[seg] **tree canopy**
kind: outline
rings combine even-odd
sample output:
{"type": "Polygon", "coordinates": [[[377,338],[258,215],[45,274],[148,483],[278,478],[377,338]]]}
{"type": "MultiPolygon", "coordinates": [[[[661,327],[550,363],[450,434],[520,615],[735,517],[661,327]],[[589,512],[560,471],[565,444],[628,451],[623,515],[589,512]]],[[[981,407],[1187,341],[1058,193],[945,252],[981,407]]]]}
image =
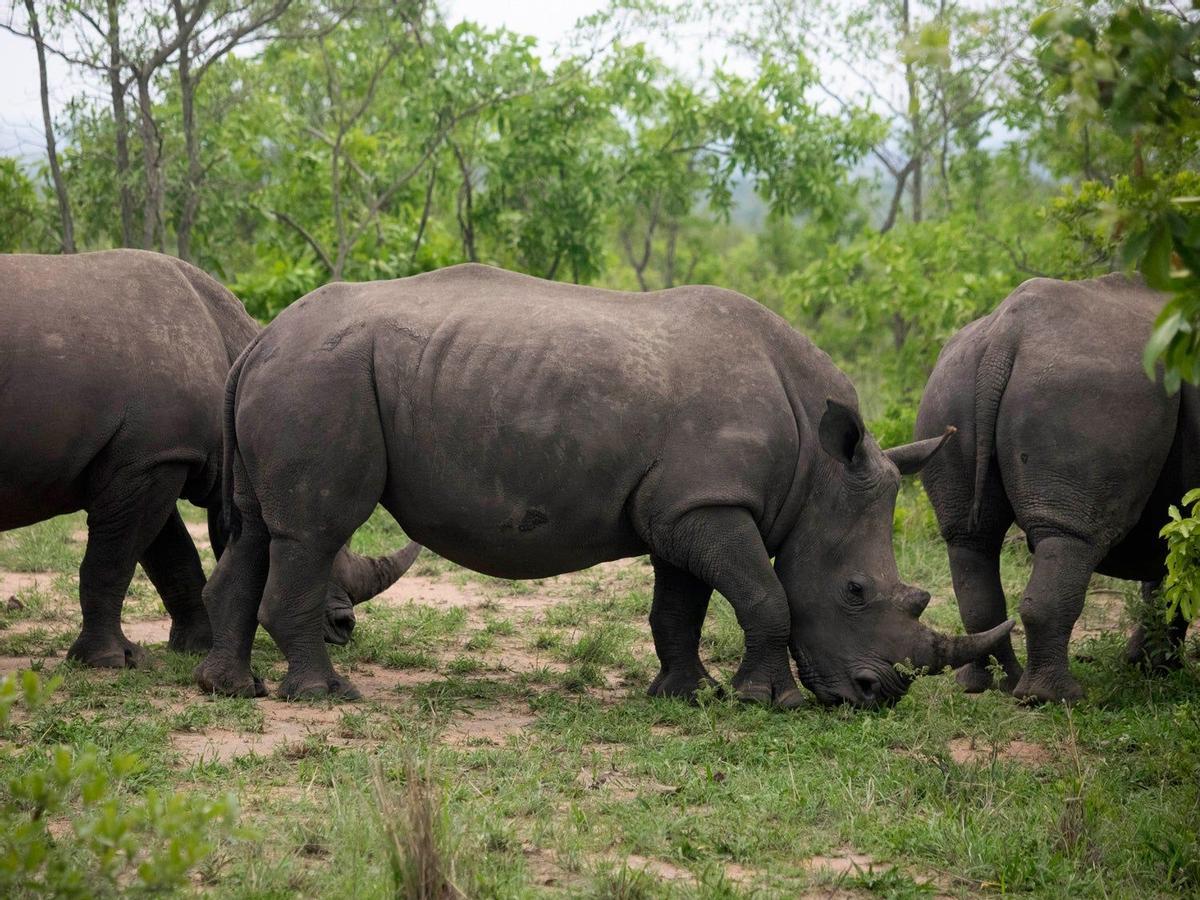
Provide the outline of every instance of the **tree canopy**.
{"type": "Polygon", "coordinates": [[[1075,1],[1046,8],[1030,0],[750,0],[621,1],[578,24],[567,51],[550,54],[528,36],[448,19],[426,0],[382,4],[327,0],[25,0],[11,6],[5,27],[36,43],[40,59],[62,57],[88,87],[63,106],[44,105],[45,159],[36,165],[0,160],[3,248],[51,251],[131,245],[174,253],[221,276],[264,320],[325,280],[398,277],[464,260],[483,261],[551,278],[645,290],[704,280],[741,290],[789,317],[847,366],[886,381],[890,408],[909,409],[944,339],[1030,276],[1081,277],[1125,267],[1175,295],[1147,351],[1147,365],[1166,359],[1170,385],[1200,376],[1200,292],[1197,288],[1197,6],[1075,1]],[[672,65],[658,55],[681,34],[691,35],[696,59],[672,65]]]}

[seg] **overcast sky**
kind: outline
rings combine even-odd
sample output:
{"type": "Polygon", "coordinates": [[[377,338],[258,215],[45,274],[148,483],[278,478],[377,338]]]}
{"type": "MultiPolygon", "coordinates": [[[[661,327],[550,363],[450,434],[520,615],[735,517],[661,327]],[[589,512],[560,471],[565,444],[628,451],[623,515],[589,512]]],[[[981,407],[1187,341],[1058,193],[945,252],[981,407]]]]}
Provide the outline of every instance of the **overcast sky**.
{"type": "MultiPolygon", "coordinates": [[[[0,155],[13,155],[25,158],[36,158],[44,154],[36,56],[31,42],[17,38],[6,32],[0,32],[0,155]]],[[[494,0],[441,0],[451,21],[468,19],[493,27],[504,26],[515,32],[532,35],[547,49],[561,40],[579,18],[595,12],[606,5],[602,0],[555,0],[551,3],[532,0],[510,0],[498,3],[494,0]]],[[[71,96],[82,89],[82,84],[71,76],[67,66],[55,57],[48,60],[52,107],[55,116],[71,96]]],[[[5,22],[14,20],[12,11],[15,0],[0,0],[0,16],[5,22]]],[[[21,28],[24,24],[24,15],[17,13],[15,20],[21,28]]]]}

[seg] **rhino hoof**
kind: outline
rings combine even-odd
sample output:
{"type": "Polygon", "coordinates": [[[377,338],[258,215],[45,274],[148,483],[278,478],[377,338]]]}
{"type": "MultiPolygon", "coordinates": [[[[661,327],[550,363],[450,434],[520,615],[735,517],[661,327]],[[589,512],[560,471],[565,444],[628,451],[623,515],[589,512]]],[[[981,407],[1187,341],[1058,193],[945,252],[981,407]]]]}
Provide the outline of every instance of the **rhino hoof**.
{"type": "Polygon", "coordinates": [[[986,668],[978,663],[968,663],[957,670],[955,674],[956,680],[966,693],[971,694],[982,693],[994,687],[994,679],[992,673],[986,668]]]}
{"type": "Polygon", "coordinates": [[[695,704],[699,692],[706,686],[710,687],[718,697],[724,696],[724,688],[701,667],[698,671],[661,670],[649,687],[647,692],[650,697],[667,697],[684,699],[695,704]]]}
{"type": "Polygon", "coordinates": [[[335,674],[320,676],[294,677],[289,673],[280,685],[278,697],[288,700],[311,700],[326,699],[352,701],[361,700],[362,694],[349,680],[335,674]]]}
{"type": "Polygon", "coordinates": [[[804,694],[798,688],[790,688],[777,695],[774,699],[774,707],[781,709],[797,709],[807,705],[807,700],[804,694]]]}
{"type": "Polygon", "coordinates": [[[206,621],[202,626],[183,626],[177,623],[173,623],[170,632],[167,645],[170,651],[179,653],[192,654],[206,653],[211,650],[213,642],[211,629],[206,621]]]}
{"type": "Polygon", "coordinates": [[[93,668],[137,668],[145,665],[149,657],[143,647],[120,635],[114,640],[97,641],[93,638],[80,634],[67,653],[67,658],[93,668]]]}
{"type": "Polygon", "coordinates": [[[741,702],[752,703],[782,709],[796,709],[804,706],[808,703],[804,695],[797,687],[789,687],[776,691],[769,685],[747,681],[736,689],[736,696],[741,702]]]}
{"type": "Polygon", "coordinates": [[[1138,626],[1129,639],[1126,647],[1125,656],[1127,663],[1151,674],[1168,674],[1183,667],[1183,641],[1175,641],[1172,636],[1162,637],[1157,640],[1150,637],[1142,626],[1138,626]]]}
{"type": "Polygon", "coordinates": [[[1047,703],[1062,703],[1072,706],[1086,695],[1082,686],[1070,675],[1056,680],[1032,678],[1027,673],[1022,676],[1013,693],[1015,698],[1025,705],[1039,705],[1047,703]]]}
{"type": "Polygon", "coordinates": [[[255,698],[266,696],[267,692],[264,682],[247,667],[226,667],[206,659],[195,669],[194,678],[204,693],[213,693],[236,697],[255,698]]]}

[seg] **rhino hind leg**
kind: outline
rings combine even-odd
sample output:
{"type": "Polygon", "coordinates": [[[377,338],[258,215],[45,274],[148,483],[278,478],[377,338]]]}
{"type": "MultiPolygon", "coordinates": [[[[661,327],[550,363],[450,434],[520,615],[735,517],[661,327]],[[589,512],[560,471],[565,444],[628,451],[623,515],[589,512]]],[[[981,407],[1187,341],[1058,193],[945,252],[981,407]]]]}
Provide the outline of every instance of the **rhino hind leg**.
{"type": "Polygon", "coordinates": [[[240,534],[229,542],[202,594],[213,632],[213,647],[194,672],[195,679],[204,692],[254,698],[267,695],[265,684],[251,671],[251,650],[258,625],[257,613],[268,573],[270,539],[258,511],[244,512],[240,534]]]}
{"type": "Polygon", "coordinates": [[[158,592],[172,621],[167,647],[174,652],[196,653],[208,651],[212,643],[212,632],[202,599],[205,578],[196,548],[177,509],[172,511],[159,533],[142,554],[140,561],[144,570],[158,592]]]}
{"type": "MultiPolygon", "coordinates": [[[[1128,640],[1125,656],[1128,663],[1152,673],[1166,673],[1183,667],[1183,647],[1189,625],[1188,620],[1177,614],[1169,623],[1160,622],[1149,628],[1143,624],[1138,625],[1128,640]]],[[[1143,582],[1141,588],[1143,600],[1147,607],[1146,615],[1160,615],[1154,601],[1160,582],[1143,582]]]]}
{"type": "Polygon", "coordinates": [[[125,636],[120,625],[124,600],[138,560],[162,529],[164,523],[175,510],[175,503],[187,474],[182,466],[162,466],[149,471],[126,466],[92,498],[88,508],[88,535],[86,551],[80,568],[80,600],[83,620],[80,634],[68,651],[67,657],[89,666],[103,668],[137,667],[145,662],[145,651],[125,636]]]}
{"type": "Polygon", "coordinates": [[[738,699],[786,708],[800,707],[805,702],[793,676],[788,651],[790,632],[790,611],[784,590],[777,577],[752,515],[744,509],[729,507],[698,508],[684,515],[660,541],[650,541],[653,551],[727,597],[745,634],[745,655],[732,683],[738,699]],[[657,543],[667,552],[658,553],[657,543]]]}
{"type": "Polygon", "coordinates": [[[346,700],[358,700],[362,696],[353,685],[334,671],[324,640],[324,630],[326,591],[335,556],[342,545],[341,540],[331,547],[321,548],[291,537],[273,536],[270,543],[270,567],[258,618],[288,659],[288,671],[279,689],[279,695],[286,699],[317,699],[327,697],[346,700]]]}
{"type": "Polygon", "coordinates": [[[1037,542],[1032,575],[1020,605],[1020,613],[1027,635],[1028,652],[1027,667],[1014,691],[1016,697],[1026,702],[1075,702],[1084,696],[1083,688],[1069,671],[1068,646],[1073,627],[1083,609],[1085,595],[1094,567],[1102,556],[1093,546],[1079,539],[1062,536],[1045,537],[1037,542]]]}
{"type": "MultiPolygon", "coordinates": [[[[949,544],[949,558],[953,583],[961,616],[967,633],[972,634],[986,631],[1002,623],[1008,618],[1006,602],[1000,575],[1000,544],[1003,538],[1003,532],[1000,537],[984,546],[953,543],[949,544]]],[[[973,661],[957,670],[956,678],[967,693],[977,693],[993,688],[995,679],[989,666],[990,658],[973,661]]],[[[999,687],[1006,692],[1012,692],[1024,673],[1015,655],[1010,638],[1006,637],[994,655],[1005,672],[999,687]]]]}
{"type": "Polygon", "coordinates": [[[693,575],[655,556],[652,560],[655,576],[653,602],[649,618],[656,652],[660,661],[660,671],[648,689],[649,695],[659,697],[676,697],[694,701],[698,690],[706,684],[720,691],[718,683],[712,678],[700,660],[699,649],[702,627],[707,611],[712,589],[693,575]]]}

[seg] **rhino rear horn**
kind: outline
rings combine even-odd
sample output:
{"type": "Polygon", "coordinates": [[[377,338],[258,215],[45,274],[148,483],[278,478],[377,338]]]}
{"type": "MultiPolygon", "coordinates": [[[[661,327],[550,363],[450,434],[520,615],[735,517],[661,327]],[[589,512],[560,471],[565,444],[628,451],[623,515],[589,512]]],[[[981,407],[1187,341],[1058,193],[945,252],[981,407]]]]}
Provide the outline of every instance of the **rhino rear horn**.
{"type": "Polygon", "coordinates": [[[884,451],[885,455],[895,464],[902,476],[917,474],[929,461],[956,432],[955,426],[948,426],[943,435],[894,447],[884,451]]]}

